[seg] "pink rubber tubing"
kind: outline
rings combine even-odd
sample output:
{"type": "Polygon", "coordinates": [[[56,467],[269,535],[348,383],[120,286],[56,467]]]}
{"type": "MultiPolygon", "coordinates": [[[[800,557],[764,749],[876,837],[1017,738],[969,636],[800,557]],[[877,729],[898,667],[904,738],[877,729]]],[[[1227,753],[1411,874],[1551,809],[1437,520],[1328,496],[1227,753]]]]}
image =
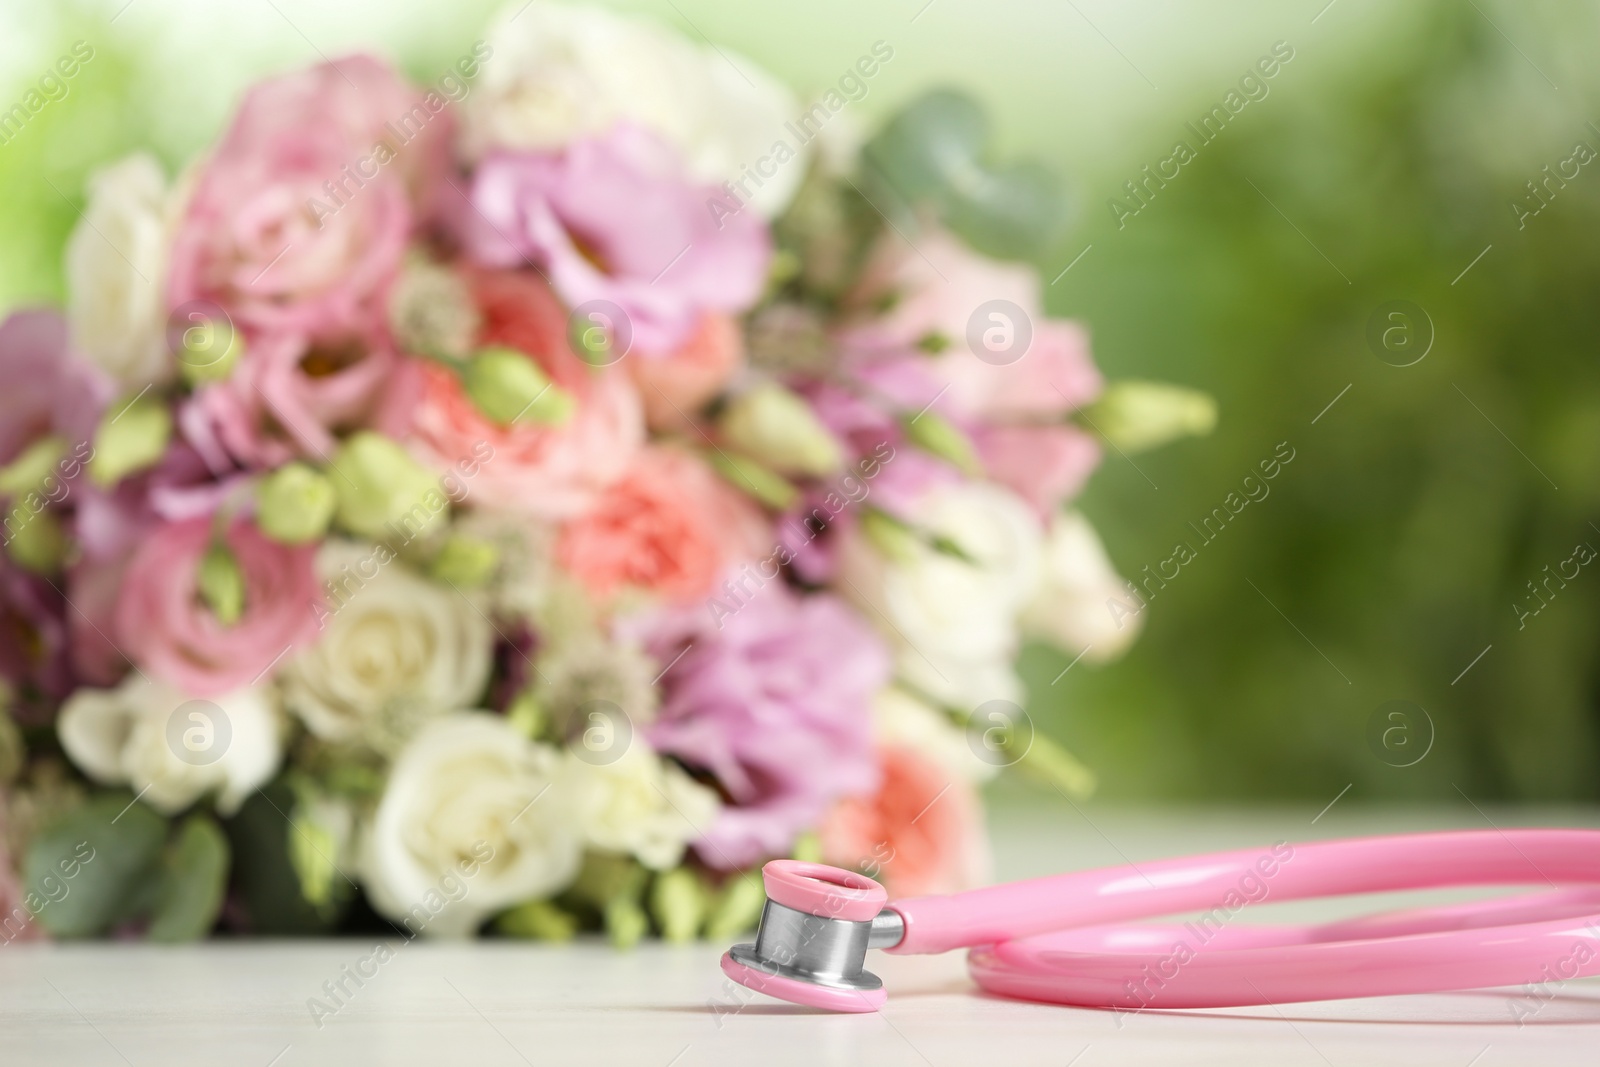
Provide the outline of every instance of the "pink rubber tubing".
{"type": "Polygon", "coordinates": [[[1489,830],[1345,840],[1229,852],[1060,875],[943,896],[905,899],[889,905],[905,919],[905,936],[891,953],[934,953],[970,946],[969,969],[980,986],[994,994],[1037,1001],[1127,1010],[1235,1006],[1544,983],[1600,974],[1600,830],[1489,830]],[[1246,925],[1237,918],[1251,904],[1389,891],[1472,886],[1534,886],[1544,891],[1446,907],[1405,911],[1330,924],[1301,926],[1246,925]],[[1186,923],[1120,926],[1110,924],[1187,913],[1203,913],[1186,923]]]}

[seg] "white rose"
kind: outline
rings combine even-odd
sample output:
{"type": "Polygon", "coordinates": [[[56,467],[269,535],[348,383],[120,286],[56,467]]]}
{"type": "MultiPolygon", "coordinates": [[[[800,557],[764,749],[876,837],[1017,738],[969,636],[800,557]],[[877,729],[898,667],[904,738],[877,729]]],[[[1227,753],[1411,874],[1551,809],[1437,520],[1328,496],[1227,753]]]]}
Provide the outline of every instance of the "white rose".
{"type": "Polygon", "coordinates": [[[1033,593],[1038,574],[1041,531],[1033,511],[1011,492],[991,483],[962,483],[939,487],[925,495],[907,518],[927,539],[911,548],[907,557],[886,560],[861,537],[847,543],[842,558],[847,590],[867,599],[869,617],[880,624],[887,619],[884,636],[896,646],[899,676],[938,701],[969,708],[991,699],[1021,700],[1022,688],[1011,665],[1020,641],[1015,617],[1033,593]],[[926,541],[936,538],[957,551],[940,550],[926,541]]]}
{"type": "Polygon", "coordinates": [[[461,712],[433,721],[413,738],[392,766],[385,791],[363,834],[361,870],[369,899],[379,912],[408,926],[411,931],[450,936],[469,936],[485,918],[510,906],[551,895],[567,887],[578,871],[582,849],[563,790],[558,787],[560,756],[555,748],[531,741],[498,716],[482,712],[461,712]]]}
{"type": "Polygon", "coordinates": [[[570,748],[566,754],[565,781],[577,823],[588,845],[608,851],[632,854],[645,866],[659,871],[677,866],[688,843],[706,832],[721,805],[715,792],[696,782],[675,764],[660,758],[637,738],[615,761],[591,764],[570,748]]]}
{"type": "Polygon", "coordinates": [[[478,608],[454,589],[415,574],[386,547],[330,539],[319,551],[316,566],[329,594],[319,639],[288,663],[282,675],[285,703],[317,736],[329,741],[364,740],[385,752],[398,746],[423,720],[478,704],[492,667],[492,626],[478,608]]]}
{"type": "Polygon", "coordinates": [[[1122,654],[1139,634],[1144,616],[1128,608],[1137,602],[1126,593],[1126,582],[1117,574],[1096,532],[1082,514],[1074,510],[1056,516],[1046,537],[1042,578],[1037,594],[1022,616],[1023,627],[1029,634],[1050,641],[1072,656],[1080,653],[1091,662],[1106,662],[1122,654]]]}
{"type": "Polygon", "coordinates": [[[718,186],[738,179],[781,140],[797,155],[750,189],[755,207],[768,217],[781,213],[805,176],[808,147],[793,144],[784,124],[798,110],[793,94],[752,62],[725,49],[701,46],[656,23],[593,7],[534,2],[503,9],[487,37],[493,51],[464,107],[462,149],[470,161],[492,148],[551,149],[630,121],[651,129],[679,150],[693,179],[718,186]]]}
{"type": "Polygon", "coordinates": [[[168,381],[177,369],[166,343],[164,284],[175,213],[162,170],[154,158],[140,152],[91,176],[87,207],[66,245],[65,258],[70,323],[76,349],[124,386],[137,386],[168,381]]]}
{"type": "Polygon", "coordinates": [[[954,723],[949,716],[898,687],[889,686],[874,696],[872,707],[875,738],[880,747],[905,747],[917,751],[939,766],[946,774],[970,782],[991,780],[998,772],[998,766],[976,755],[966,732],[954,723]]]}
{"type": "Polygon", "coordinates": [[[235,813],[245,798],[270,779],[277,770],[282,754],[279,718],[265,690],[254,688],[207,700],[190,700],[170,686],[133,675],[114,690],[80,689],[67,700],[56,723],[60,742],[73,763],[92,779],[104,785],[126,785],[138,790],[149,805],[167,814],[180,811],[213,790],[218,792],[216,807],[223,815],[235,813]]]}

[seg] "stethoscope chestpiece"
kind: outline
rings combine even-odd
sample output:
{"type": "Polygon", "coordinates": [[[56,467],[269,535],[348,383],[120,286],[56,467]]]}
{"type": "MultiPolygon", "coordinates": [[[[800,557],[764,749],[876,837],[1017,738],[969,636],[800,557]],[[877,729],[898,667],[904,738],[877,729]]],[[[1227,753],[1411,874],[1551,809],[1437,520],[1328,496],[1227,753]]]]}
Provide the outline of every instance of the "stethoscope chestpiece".
{"type": "Polygon", "coordinates": [[[893,947],[904,934],[904,921],[898,912],[885,907],[888,898],[882,886],[863,875],[836,867],[790,860],[768,862],[762,873],[768,899],[762,913],[755,943],[734,945],[720,960],[727,977],[753,990],[793,1003],[835,1011],[864,1012],[877,1010],[887,998],[880,978],[864,968],[867,949],[893,947]]]}

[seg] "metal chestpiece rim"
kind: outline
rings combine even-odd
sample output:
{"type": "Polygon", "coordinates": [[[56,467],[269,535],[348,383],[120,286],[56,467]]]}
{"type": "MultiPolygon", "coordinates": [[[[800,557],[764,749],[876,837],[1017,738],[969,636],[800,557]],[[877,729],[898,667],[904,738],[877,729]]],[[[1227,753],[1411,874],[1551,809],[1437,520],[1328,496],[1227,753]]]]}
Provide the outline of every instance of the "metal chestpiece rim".
{"type": "Polygon", "coordinates": [[[810,984],[860,992],[881,990],[882,979],[863,968],[868,948],[887,948],[898,944],[904,935],[904,921],[898,912],[886,907],[870,921],[851,921],[814,915],[768,900],[763,908],[755,943],[734,945],[728,955],[736,962],[771,975],[810,984]]]}

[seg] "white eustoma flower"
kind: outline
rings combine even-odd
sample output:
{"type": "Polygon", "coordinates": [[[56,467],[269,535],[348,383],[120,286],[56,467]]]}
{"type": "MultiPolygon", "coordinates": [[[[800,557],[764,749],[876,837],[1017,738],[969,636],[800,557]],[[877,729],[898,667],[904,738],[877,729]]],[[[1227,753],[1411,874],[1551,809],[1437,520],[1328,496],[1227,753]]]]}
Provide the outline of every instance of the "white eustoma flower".
{"type": "Polygon", "coordinates": [[[124,387],[169,381],[177,367],[166,340],[165,278],[175,216],[173,198],[160,165],[150,155],[138,152],[95,174],[89,179],[87,205],[65,248],[68,309],[75,348],[124,387]]]}
{"type": "Polygon", "coordinates": [[[794,155],[751,190],[753,205],[769,218],[783,211],[807,170],[807,145],[795,146],[784,125],[798,110],[789,90],[749,60],[726,49],[697,44],[656,23],[589,6],[572,6],[535,0],[532,4],[513,3],[498,16],[487,38],[492,51],[464,107],[462,146],[469,161],[494,148],[553,150],[582,137],[602,134],[621,122],[633,122],[657,133],[679,151],[693,180],[712,185],[738,180],[782,140],[794,155]]]}
{"type": "Polygon", "coordinates": [[[1134,640],[1142,627],[1143,615],[1127,609],[1126,605],[1138,602],[1126,592],[1126,582],[1116,572],[1097,533],[1080,512],[1072,511],[1056,515],[1046,536],[1041,579],[1037,593],[1021,618],[1025,631],[1092,662],[1106,662],[1122,654],[1134,640]],[[1108,602],[1115,602],[1118,610],[1108,608],[1108,602]]]}
{"type": "Polygon", "coordinates": [[[570,748],[567,752],[564,773],[573,812],[587,845],[603,850],[631,854],[648,868],[664,870],[678,865],[688,844],[703,834],[717,814],[721,802],[713,791],[693,780],[675,764],[661,758],[636,736],[623,753],[609,761],[598,761],[570,748]]]}
{"type": "Polygon", "coordinates": [[[510,906],[559,893],[577,876],[582,844],[560,781],[561,756],[553,747],[532,742],[500,716],[474,711],[453,714],[432,722],[413,738],[392,766],[384,792],[362,835],[362,875],[369,899],[380,913],[406,926],[409,932],[448,936],[469,936],[485,918],[510,906]]]}
{"type": "Polygon", "coordinates": [[[362,740],[385,752],[399,745],[422,721],[478,704],[492,667],[492,626],[478,608],[454,588],[418,576],[384,547],[332,539],[319,549],[316,568],[327,592],[327,603],[319,615],[323,631],[315,643],[286,664],[281,677],[286,705],[319,737],[331,741],[362,740]]]}
{"type": "Polygon", "coordinates": [[[228,815],[277,771],[282,755],[280,721],[267,690],[253,687],[212,699],[192,700],[170,686],[134,674],[114,690],[80,689],[68,698],[57,721],[57,734],[70,760],[89,777],[102,785],[125,785],[140,792],[145,803],[167,814],[182,810],[209,793],[217,792],[217,810],[228,815]]]}
{"type": "Polygon", "coordinates": [[[847,590],[868,602],[867,616],[880,624],[884,636],[895,646],[898,677],[939,701],[969,710],[990,699],[1020,701],[1023,691],[1012,665],[1020,641],[1016,617],[1033,594],[1038,577],[1041,531],[1035,513],[1012,492],[991,483],[967,482],[938,487],[926,494],[907,518],[924,537],[899,558],[886,559],[862,538],[846,543],[842,561],[847,590]]]}

